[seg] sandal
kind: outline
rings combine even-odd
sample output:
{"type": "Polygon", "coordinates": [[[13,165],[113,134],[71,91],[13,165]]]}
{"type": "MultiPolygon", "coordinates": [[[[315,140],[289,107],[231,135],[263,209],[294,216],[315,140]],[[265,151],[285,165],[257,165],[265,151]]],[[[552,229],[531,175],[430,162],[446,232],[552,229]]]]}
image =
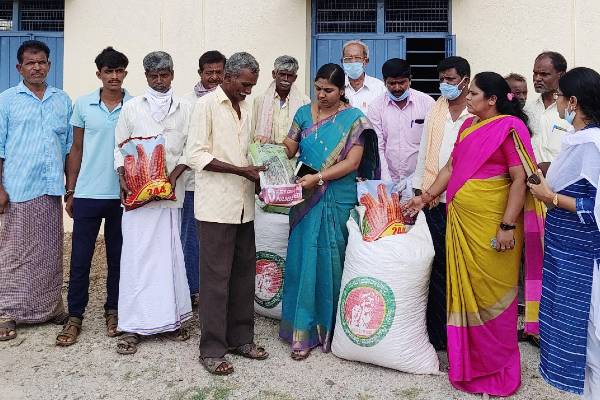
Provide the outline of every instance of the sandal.
{"type": "Polygon", "coordinates": [[[191,338],[188,330],[184,328],[181,328],[171,332],[163,333],[164,334],[160,335],[169,340],[178,342],[182,342],[186,341],[191,338]]]}
{"type": "Polygon", "coordinates": [[[82,319],[75,317],[69,317],[62,330],[57,336],[55,341],[56,346],[65,347],[75,344],[80,333],[82,328],[82,319]]]}
{"type": "Polygon", "coordinates": [[[230,353],[242,356],[243,357],[255,360],[262,360],[267,359],[269,355],[262,346],[258,346],[254,343],[250,343],[231,349],[230,348],[230,353]]]}
{"type": "Polygon", "coordinates": [[[219,376],[229,375],[234,372],[233,365],[223,357],[219,358],[202,358],[201,356],[200,361],[201,363],[208,372],[214,375],[221,375],[219,376]]]}
{"type": "Polygon", "coordinates": [[[310,348],[309,350],[293,350],[291,353],[291,358],[296,361],[300,361],[304,360],[308,358],[311,352],[310,348]]]}
{"type": "Polygon", "coordinates": [[[129,355],[133,354],[137,352],[137,346],[140,340],[139,334],[134,333],[126,333],[121,336],[117,342],[117,353],[124,355],[129,355]]]}
{"type": "Polygon", "coordinates": [[[108,337],[115,337],[119,335],[118,326],[118,314],[117,310],[107,310],[104,314],[106,326],[107,331],[106,332],[108,337]]]}
{"type": "Polygon", "coordinates": [[[10,340],[15,339],[17,335],[16,326],[16,321],[11,319],[4,320],[0,320],[0,341],[6,341],[10,340]]]}

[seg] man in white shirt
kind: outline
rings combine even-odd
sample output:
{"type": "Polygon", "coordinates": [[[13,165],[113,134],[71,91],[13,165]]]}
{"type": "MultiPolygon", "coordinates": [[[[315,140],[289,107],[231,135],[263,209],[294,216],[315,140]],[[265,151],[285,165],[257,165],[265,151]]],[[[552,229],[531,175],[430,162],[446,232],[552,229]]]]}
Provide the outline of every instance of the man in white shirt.
{"type": "Polygon", "coordinates": [[[557,110],[556,103],[553,97],[558,88],[558,82],[560,78],[567,70],[567,63],[564,57],[556,52],[548,51],[542,53],[536,57],[533,70],[533,77],[535,92],[541,95],[532,103],[528,103],[524,110],[529,118],[529,127],[532,132],[532,144],[537,163],[545,174],[549,165],[560,151],[561,145],[561,137],[572,128],[565,120],[560,118],[557,110]]]}
{"type": "Polygon", "coordinates": [[[369,49],[366,44],[358,40],[354,40],[345,43],[342,50],[342,61],[344,70],[346,74],[345,91],[345,95],[349,100],[351,106],[358,108],[366,115],[369,107],[373,100],[386,93],[386,87],[382,80],[366,75],[365,68],[369,61],[369,49]]]}
{"type": "Polygon", "coordinates": [[[139,208],[124,212],[122,219],[123,243],[122,247],[118,305],[119,313],[118,328],[125,333],[117,342],[117,353],[130,354],[136,353],[140,335],[149,335],[168,332],[175,340],[186,340],[190,335],[182,328],[182,323],[193,316],[180,237],[180,218],[185,188],[181,174],[187,167],[185,150],[191,107],[189,103],[173,95],[171,84],[174,76],[173,62],[169,54],[158,50],[149,54],[142,60],[148,85],[143,95],[134,98],[123,105],[115,131],[115,165],[120,181],[122,200],[130,191],[125,179],[125,161],[119,145],[133,138],[138,138],[162,136],[164,141],[165,162],[169,180],[176,193],[176,201],[169,200],[153,201],[139,208]]]}
{"type": "MultiPolygon", "coordinates": [[[[467,118],[471,116],[467,111],[466,104],[466,98],[470,81],[470,64],[462,57],[450,57],[441,61],[437,66],[440,82],[440,91],[442,95],[436,102],[426,119],[418,157],[416,169],[412,184],[418,190],[426,191],[434,181],[440,169],[444,167],[450,158],[459,130],[467,118]]],[[[430,340],[436,350],[446,349],[446,268],[445,245],[446,217],[445,191],[424,211],[433,241],[435,252],[431,276],[427,312],[427,324],[430,340]]]]}

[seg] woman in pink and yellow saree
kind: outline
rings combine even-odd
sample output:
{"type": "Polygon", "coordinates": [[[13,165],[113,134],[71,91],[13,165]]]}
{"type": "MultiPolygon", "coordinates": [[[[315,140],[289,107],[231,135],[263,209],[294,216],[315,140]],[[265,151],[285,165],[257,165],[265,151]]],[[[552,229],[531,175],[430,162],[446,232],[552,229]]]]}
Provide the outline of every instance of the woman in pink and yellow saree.
{"type": "Polygon", "coordinates": [[[541,289],[543,206],[527,192],[526,179],[537,169],[526,124],[527,119],[503,78],[492,71],[475,75],[467,97],[468,111],[476,116],[464,122],[457,138],[451,159],[428,190],[411,201],[409,208],[414,213],[447,189],[448,217],[446,239],[449,380],[453,386],[463,391],[498,396],[508,396],[516,392],[520,385],[520,358],[517,336],[517,291],[521,256],[525,245],[526,303],[526,333],[538,334],[537,316],[541,289]]]}

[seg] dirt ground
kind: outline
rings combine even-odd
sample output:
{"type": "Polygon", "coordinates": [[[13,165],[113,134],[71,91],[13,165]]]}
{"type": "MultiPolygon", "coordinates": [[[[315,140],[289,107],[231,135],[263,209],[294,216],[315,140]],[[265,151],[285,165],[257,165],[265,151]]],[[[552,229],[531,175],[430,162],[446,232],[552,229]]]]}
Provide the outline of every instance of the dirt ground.
{"type": "MultiPolygon", "coordinates": [[[[256,341],[266,347],[272,356],[268,360],[260,362],[230,356],[237,370],[232,376],[224,378],[213,377],[204,371],[198,361],[198,332],[196,319],[191,324],[192,337],[188,342],[177,343],[156,337],[143,340],[134,356],[123,356],[116,353],[116,340],[105,335],[102,306],[105,295],[105,254],[103,242],[99,240],[94,258],[90,299],[83,330],[78,343],[68,348],[58,348],[53,344],[60,326],[48,324],[37,326],[20,327],[17,340],[0,343],[0,399],[146,399],[197,400],[255,399],[276,400],[309,399],[390,399],[423,400],[476,399],[481,396],[468,395],[453,389],[444,373],[438,376],[416,376],[366,364],[341,360],[333,355],[315,351],[304,363],[291,360],[288,346],[277,339],[278,322],[261,317],[256,319],[256,341]]],[[[579,398],[555,390],[544,382],[537,371],[539,351],[528,344],[521,344],[523,388],[511,399],[531,399],[550,400],[579,398]]],[[[65,249],[65,300],[69,266],[70,239],[67,234],[65,249]]],[[[439,353],[442,359],[446,358],[444,353],[439,353]]]]}

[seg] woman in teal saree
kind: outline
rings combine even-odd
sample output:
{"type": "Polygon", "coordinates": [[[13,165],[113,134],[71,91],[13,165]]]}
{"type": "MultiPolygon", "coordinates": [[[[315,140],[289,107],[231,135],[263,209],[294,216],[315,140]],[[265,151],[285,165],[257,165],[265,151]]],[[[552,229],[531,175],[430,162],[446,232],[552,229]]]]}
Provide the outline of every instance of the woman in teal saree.
{"type": "Polygon", "coordinates": [[[345,77],[342,68],[336,64],[326,64],[318,70],[315,80],[315,94],[317,101],[302,107],[297,111],[289,134],[284,143],[288,155],[291,159],[299,151],[299,161],[319,172],[301,177],[298,182],[302,185],[305,201],[290,210],[290,226],[283,297],[283,308],[279,336],[292,345],[292,358],[298,360],[306,359],[313,347],[321,346],[324,352],[329,351],[333,333],[348,234],[346,224],[351,211],[357,203],[356,178],[379,179],[379,163],[376,134],[363,113],[358,109],[348,106],[344,94],[345,77]]]}

